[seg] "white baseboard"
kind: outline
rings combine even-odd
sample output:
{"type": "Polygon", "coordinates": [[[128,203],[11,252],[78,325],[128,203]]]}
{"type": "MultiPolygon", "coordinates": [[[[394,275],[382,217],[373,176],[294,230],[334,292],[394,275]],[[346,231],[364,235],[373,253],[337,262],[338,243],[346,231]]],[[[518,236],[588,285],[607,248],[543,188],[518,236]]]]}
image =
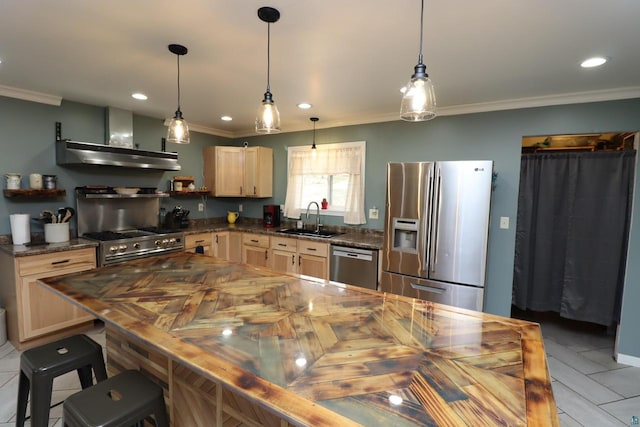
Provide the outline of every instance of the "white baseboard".
{"type": "Polygon", "coordinates": [[[617,364],[618,363],[636,367],[640,367],[640,357],[632,356],[619,353],[618,353],[616,357],[617,364]]]}

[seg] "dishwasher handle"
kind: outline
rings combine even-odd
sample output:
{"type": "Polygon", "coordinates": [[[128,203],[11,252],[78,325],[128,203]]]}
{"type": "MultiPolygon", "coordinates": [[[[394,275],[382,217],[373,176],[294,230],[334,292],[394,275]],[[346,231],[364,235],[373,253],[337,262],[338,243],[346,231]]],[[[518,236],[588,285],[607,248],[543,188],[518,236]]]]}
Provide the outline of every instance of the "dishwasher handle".
{"type": "Polygon", "coordinates": [[[332,253],[333,256],[338,257],[345,257],[347,258],[360,260],[367,261],[372,261],[373,257],[371,253],[368,254],[356,252],[351,251],[337,250],[334,249],[332,253]]]}

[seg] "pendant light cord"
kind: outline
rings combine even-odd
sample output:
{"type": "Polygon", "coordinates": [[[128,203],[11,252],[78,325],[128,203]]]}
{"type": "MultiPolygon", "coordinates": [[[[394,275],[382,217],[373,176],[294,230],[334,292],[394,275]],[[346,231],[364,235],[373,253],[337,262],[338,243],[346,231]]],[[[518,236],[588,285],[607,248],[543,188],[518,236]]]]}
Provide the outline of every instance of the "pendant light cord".
{"type": "Polygon", "coordinates": [[[177,59],[177,86],[178,104],[178,110],[180,110],[180,63],[179,62],[180,54],[176,55],[177,59]]]}
{"type": "Polygon", "coordinates": [[[271,23],[268,23],[268,35],[267,56],[267,87],[266,91],[270,93],[270,27],[271,23]]]}
{"type": "Polygon", "coordinates": [[[420,45],[419,60],[419,64],[423,64],[423,31],[424,11],[424,0],[421,0],[421,8],[420,29],[420,45]]]}

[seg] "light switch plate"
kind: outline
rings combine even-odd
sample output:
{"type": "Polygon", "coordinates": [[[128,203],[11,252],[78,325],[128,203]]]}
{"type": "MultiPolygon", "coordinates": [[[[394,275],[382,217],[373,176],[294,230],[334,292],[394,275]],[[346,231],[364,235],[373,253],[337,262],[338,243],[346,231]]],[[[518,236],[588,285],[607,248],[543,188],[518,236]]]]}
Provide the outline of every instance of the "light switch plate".
{"type": "Polygon", "coordinates": [[[239,204],[238,210],[239,212],[243,212],[243,205],[241,204],[239,204]]]}
{"type": "Polygon", "coordinates": [[[503,229],[509,229],[509,217],[500,217],[500,228],[503,229]]]}
{"type": "Polygon", "coordinates": [[[378,219],[379,217],[379,212],[377,208],[373,208],[369,209],[369,218],[372,219],[378,219]]]}
{"type": "Polygon", "coordinates": [[[204,210],[204,203],[198,203],[198,210],[199,212],[203,212],[204,210]]]}

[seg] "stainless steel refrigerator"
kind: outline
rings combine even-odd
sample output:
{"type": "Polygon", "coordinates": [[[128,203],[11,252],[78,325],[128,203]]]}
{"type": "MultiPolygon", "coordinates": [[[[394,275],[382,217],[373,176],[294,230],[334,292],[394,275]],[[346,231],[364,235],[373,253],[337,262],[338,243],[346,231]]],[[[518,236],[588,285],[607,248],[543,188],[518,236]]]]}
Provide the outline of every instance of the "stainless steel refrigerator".
{"type": "Polygon", "coordinates": [[[435,162],[387,163],[387,194],[384,248],[382,264],[381,290],[474,310],[482,311],[484,295],[493,161],[445,161],[435,162]]]}

